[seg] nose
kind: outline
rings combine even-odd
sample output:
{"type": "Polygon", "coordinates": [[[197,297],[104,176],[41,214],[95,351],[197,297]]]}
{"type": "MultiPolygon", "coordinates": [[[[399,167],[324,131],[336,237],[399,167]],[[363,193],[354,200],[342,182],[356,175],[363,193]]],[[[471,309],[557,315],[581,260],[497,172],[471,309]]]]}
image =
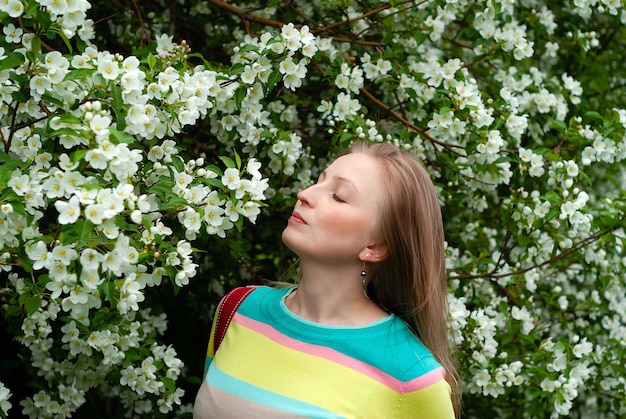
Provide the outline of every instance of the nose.
{"type": "Polygon", "coordinates": [[[314,201],[313,200],[313,195],[312,190],[315,185],[313,185],[298,192],[297,195],[298,200],[303,204],[301,205],[311,206],[314,201]]]}

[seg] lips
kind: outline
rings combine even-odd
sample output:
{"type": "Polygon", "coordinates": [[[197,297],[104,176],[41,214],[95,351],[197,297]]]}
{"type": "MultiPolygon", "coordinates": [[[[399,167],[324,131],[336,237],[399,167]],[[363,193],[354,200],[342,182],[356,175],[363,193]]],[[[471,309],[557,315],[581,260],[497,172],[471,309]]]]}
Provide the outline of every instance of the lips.
{"type": "Polygon", "coordinates": [[[297,211],[295,211],[292,213],[292,217],[291,215],[290,220],[295,222],[298,223],[307,224],[305,220],[302,217],[297,211]]]}

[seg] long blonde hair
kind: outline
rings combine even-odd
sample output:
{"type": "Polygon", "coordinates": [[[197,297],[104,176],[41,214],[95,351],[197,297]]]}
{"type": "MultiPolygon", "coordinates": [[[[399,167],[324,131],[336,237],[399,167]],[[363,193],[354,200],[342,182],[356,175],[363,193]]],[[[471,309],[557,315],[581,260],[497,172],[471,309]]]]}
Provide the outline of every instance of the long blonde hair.
{"type": "Polygon", "coordinates": [[[429,175],[419,161],[408,153],[389,143],[372,143],[354,142],[344,154],[362,153],[372,158],[381,165],[385,178],[385,203],[382,207],[377,227],[379,235],[388,249],[388,257],[369,269],[373,271],[367,286],[367,295],[382,308],[400,317],[446,370],[446,379],[452,390],[452,399],[456,414],[460,415],[461,398],[460,383],[450,339],[450,328],[447,298],[448,288],[445,271],[444,238],[442,217],[438,196],[429,175]]]}

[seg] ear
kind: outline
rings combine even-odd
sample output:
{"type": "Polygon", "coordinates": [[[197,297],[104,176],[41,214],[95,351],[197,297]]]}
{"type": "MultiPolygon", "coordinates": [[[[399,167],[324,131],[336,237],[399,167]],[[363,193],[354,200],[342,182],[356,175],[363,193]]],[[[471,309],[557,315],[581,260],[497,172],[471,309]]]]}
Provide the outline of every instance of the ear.
{"type": "Polygon", "coordinates": [[[372,263],[380,262],[384,260],[388,257],[388,250],[386,245],[377,243],[369,245],[362,250],[359,254],[359,259],[365,262],[374,262],[372,263]]]}

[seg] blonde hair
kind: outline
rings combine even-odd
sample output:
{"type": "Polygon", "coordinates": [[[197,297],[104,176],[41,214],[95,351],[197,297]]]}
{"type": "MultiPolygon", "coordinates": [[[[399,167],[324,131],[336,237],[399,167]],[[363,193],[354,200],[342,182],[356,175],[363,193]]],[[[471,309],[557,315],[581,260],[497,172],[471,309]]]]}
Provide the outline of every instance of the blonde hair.
{"type": "Polygon", "coordinates": [[[461,399],[460,383],[449,335],[450,329],[447,295],[448,289],[445,271],[444,238],[442,217],[437,193],[428,174],[420,162],[410,154],[389,143],[372,143],[354,142],[344,154],[362,153],[372,158],[380,164],[385,178],[385,203],[382,207],[377,227],[379,236],[388,250],[387,258],[371,267],[372,275],[367,285],[367,295],[382,308],[400,317],[446,370],[446,379],[452,390],[452,399],[457,418],[460,414],[461,399]]]}

